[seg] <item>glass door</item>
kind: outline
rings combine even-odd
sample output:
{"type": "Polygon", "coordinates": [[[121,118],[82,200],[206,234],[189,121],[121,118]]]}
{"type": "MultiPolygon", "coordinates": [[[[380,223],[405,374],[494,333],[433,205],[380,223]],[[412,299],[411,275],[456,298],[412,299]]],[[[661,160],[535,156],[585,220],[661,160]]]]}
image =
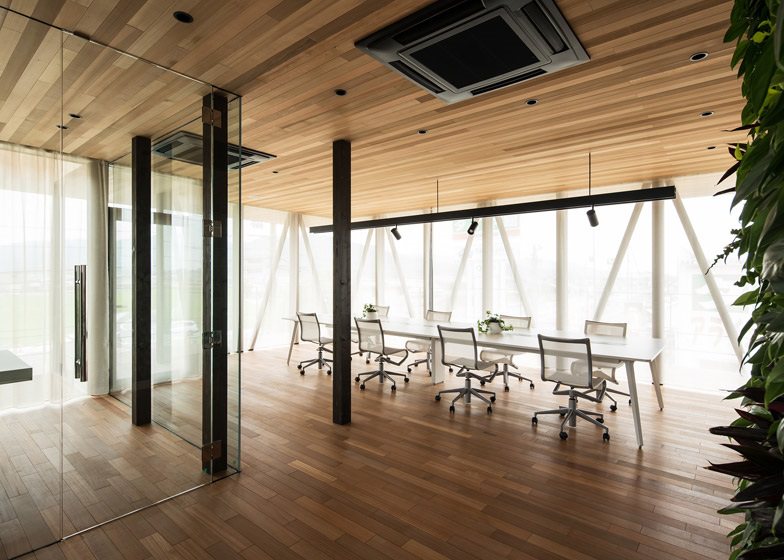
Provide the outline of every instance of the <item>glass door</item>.
{"type": "Polygon", "coordinates": [[[64,173],[73,171],[73,162],[62,160],[62,108],[58,89],[62,65],[62,35],[55,29],[0,8],[0,34],[13,44],[11,55],[0,57],[0,217],[0,421],[0,557],[11,558],[59,540],[62,535],[61,507],[62,495],[62,425],[61,421],[62,375],[67,374],[68,344],[75,334],[68,314],[73,312],[73,265],[85,260],[85,230],[79,222],[85,203],[85,191],[63,181],[64,173]]]}

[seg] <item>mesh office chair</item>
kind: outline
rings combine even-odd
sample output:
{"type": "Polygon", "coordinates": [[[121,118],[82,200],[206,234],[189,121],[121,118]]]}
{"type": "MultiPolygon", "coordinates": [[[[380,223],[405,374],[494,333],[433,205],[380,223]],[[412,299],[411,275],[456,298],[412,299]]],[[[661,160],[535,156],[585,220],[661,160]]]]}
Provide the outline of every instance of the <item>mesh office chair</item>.
{"type": "Polygon", "coordinates": [[[478,374],[479,370],[486,370],[494,366],[494,362],[485,362],[478,359],[475,333],[473,328],[451,328],[438,325],[439,336],[442,352],[442,363],[446,366],[451,366],[459,368],[456,376],[465,377],[464,387],[439,391],[435,397],[435,401],[440,401],[443,394],[455,393],[456,395],[450,405],[449,411],[454,413],[455,409],[454,403],[459,399],[464,398],[467,405],[471,400],[471,396],[475,396],[487,404],[487,413],[493,413],[492,404],[496,399],[495,392],[472,388],[471,379],[485,380],[485,376],[478,374]]]}
{"type": "MultiPolygon", "coordinates": [[[[421,363],[426,363],[429,375],[432,375],[430,364],[432,357],[432,350],[430,341],[418,339],[407,340],[405,344],[406,349],[412,354],[426,352],[426,357],[412,362],[407,368],[408,373],[412,372],[412,367],[416,367],[421,363]]],[[[427,310],[425,317],[425,321],[450,323],[452,311],[443,311],[427,310]]]]}
{"type": "MultiPolygon", "coordinates": [[[[493,374],[486,380],[490,382],[500,373],[502,374],[504,383],[504,390],[509,392],[509,387],[508,380],[509,376],[528,381],[530,389],[534,389],[535,385],[532,379],[528,378],[517,372],[510,372],[508,367],[517,368],[513,360],[515,355],[498,350],[492,350],[488,349],[482,351],[480,355],[480,360],[497,363],[493,374]],[[499,369],[499,365],[503,366],[499,369]]],[[[505,324],[512,326],[514,330],[530,330],[532,320],[531,316],[523,317],[505,315],[499,315],[505,324]]]]}
{"type": "Polygon", "coordinates": [[[604,420],[601,413],[577,409],[577,397],[600,403],[600,399],[592,395],[595,391],[602,391],[606,381],[596,379],[592,361],[590,339],[573,339],[550,337],[538,335],[541,360],[541,380],[557,383],[553,395],[564,395],[569,397],[568,407],[535,412],[531,423],[538,425],[538,415],[548,414],[560,414],[563,418],[559,435],[562,440],[568,439],[568,434],[565,430],[565,426],[576,427],[576,418],[582,418],[603,429],[603,439],[608,442],[610,438],[608,428],[603,424],[604,420]],[[568,389],[561,389],[562,385],[568,386],[568,389]]]}
{"type": "MultiPolygon", "coordinates": [[[[317,344],[318,348],[318,357],[314,359],[301,361],[297,367],[303,376],[306,368],[317,363],[319,369],[333,361],[323,357],[323,352],[333,353],[325,346],[333,342],[332,338],[322,337],[320,331],[320,325],[316,313],[305,313],[297,312],[297,315],[300,327],[300,340],[317,344]]],[[[328,369],[327,374],[331,374],[331,367],[327,365],[328,369]]]]}
{"type": "MultiPolygon", "coordinates": [[[[627,323],[614,323],[586,320],[583,332],[587,335],[619,337],[625,338],[627,333],[627,323]]],[[[624,367],[624,362],[618,361],[594,360],[595,375],[601,379],[617,385],[619,384],[615,375],[617,369],[624,367]]],[[[613,402],[609,409],[614,413],[617,409],[617,401],[610,393],[624,396],[629,398],[629,404],[631,404],[630,394],[606,386],[604,393],[596,395],[601,399],[605,396],[613,402]]]]}
{"type": "Polygon", "coordinates": [[[410,382],[405,373],[390,372],[385,370],[385,364],[390,363],[397,366],[401,365],[408,357],[408,352],[402,348],[386,347],[384,340],[384,335],[380,319],[372,320],[355,318],[358,335],[359,351],[367,352],[369,357],[372,353],[378,356],[374,359],[379,365],[377,370],[358,374],[355,378],[356,383],[362,381],[359,389],[364,390],[366,381],[378,377],[382,384],[386,378],[392,382],[392,391],[396,391],[396,384],[393,376],[403,377],[405,382],[410,382]],[[402,358],[398,362],[392,358],[402,354],[402,358]],[[364,380],[360,379],[364,376],[364,380]]]}
{"type": "MultiPolygon", "coordinates": [[[[390,306],[373,305],[376,309],[378,318],[387,318],[389,313],[390,306]]],[[[363,350],[359,350],[350,354],[350,356],[356,355],[363,356],[363,350]]],[[[356,336],[352,336],[351,341],[354,343],[358,343],[359,341],[358,335],[356,336]]],[[[371,358],[369,353],[366,358],[366,364],[370,364],[371,358]]]]}

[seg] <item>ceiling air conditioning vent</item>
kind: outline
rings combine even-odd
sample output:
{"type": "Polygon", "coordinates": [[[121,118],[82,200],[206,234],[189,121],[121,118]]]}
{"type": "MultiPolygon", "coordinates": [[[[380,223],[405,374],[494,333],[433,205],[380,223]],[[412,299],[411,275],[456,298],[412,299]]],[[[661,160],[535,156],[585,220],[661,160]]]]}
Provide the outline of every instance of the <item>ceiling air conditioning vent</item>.
{"type": "MultiPolygon", "coordinates": [[[[184,131],[179,131],[156,142],[152,147],[153,152],[165,158],[201,166],[203,161],[202,136],[184,131]]],[[[274,155],[244,147],[240,148],[233,144],[228,144],[228,169],[244,168],[276,158],[274,155]]]]}
{"type": "Polygon", "coordinates": [[[440,0],[357,42],[356,46],[389,66],[448,103],[464,100],[545,74],[549,74],[588,61],[589,57],[552,0],[440,0]]]}

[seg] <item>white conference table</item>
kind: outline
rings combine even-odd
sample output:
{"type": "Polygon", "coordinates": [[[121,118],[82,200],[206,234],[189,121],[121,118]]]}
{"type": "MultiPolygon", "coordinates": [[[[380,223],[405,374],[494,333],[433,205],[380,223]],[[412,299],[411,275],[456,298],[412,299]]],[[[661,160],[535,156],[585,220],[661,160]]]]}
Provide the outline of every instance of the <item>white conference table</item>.
{"type": "MultiPolygon", "coordinates": [[[[649,364],[660,410],[664,408],[660,385],[657,359],[663,350],[664,344],[663,340],[649,337],[615,337],[590,335],[592,358],[599,360],[624,362],[627,375],[633,418],[638,446],[642,447],[643,441],[638,399],[635,363],[640,362],[649,364]]],[[[427,340],[432,344],[432,383],[437,384],[445,381],[447,368],[441,363],[441,349],[437,328],[438,322],[395,318],[381,318],[384,335],[427,340]]],[[[477,345],[481,347],[506,351],[516,354],[529,353],[540,354],[537,334],[567,338],[586,338],[585,334],[565,331],[547,330],[540,331],[530,330],[505,331],[500,334],[488,334],[476,333],[477,345]]],[[[294,323],[287,365],[290,361],[292,349],[298,334],[298,323],[295,318],[284,317],[294,323]]],[[[333,327],[331,317],[324,317],[319,319],[322,326],[333,327]]],[[[448,323],[453,327],[470,327],[475,325],[456,323],[448,323]]],[[[356,330],[353,324],[351,330],[356,330]]]]}

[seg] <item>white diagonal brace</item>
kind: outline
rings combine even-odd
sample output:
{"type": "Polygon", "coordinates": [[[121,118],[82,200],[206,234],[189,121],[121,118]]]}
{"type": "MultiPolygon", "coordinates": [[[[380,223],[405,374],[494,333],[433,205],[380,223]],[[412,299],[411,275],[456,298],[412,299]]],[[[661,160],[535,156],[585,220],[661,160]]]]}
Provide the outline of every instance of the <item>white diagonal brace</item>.
{"type": "Polygon", "coordinates": [[[474,237],[473,235],[467,235],[466,241],[462,256],[455,277],[450,302],[450,311],[454,309],[456,304],[457,295],[462,279],[472,245],[474,237]]]}
{"type": "Polygon", "coordinates": [[[689,242],[700,270],[705,280],[714,303],[729,339],[736,354],[739,364],[742,364],[744,352],[738,341],[738,333],[732,321],[726,304],[720,292],[712,272],[708,268],[708,263],[687,212],[680,197],[677,195],[672,201],[689,242]]]}
{"type": "Polygon", "coordinates": [[[362,273],[373,237],[374,230],[369,229],[357,269],[353,279],[351,288],[352,300],[352,312],[358,308],[355,298],[359,295],[359,289],[360,281],[362,277],[362,273]]]}
{"type": "Polygon", "coordinates": [[[514,281],[524,309],[524,313],[530,316],[535,315],[527,297],[519,270],[508,236],[502,217],[498,216],[495,218],[498,231],[503,244],[508,262],[512,271],[514,281]]]}
{"type": "Polygon", "coordinates": [[[395,244],[396,241],[390,230],[386,230],[387,234],[387,238],[395,267],[397,271],[402,290],[405,298],[408,313],[410,318],[414,318],[415,316],[410,296],[408,292],[404,274],[401,265],[398,253],[395,244]]]}
{"type": "Polygon", "coordinates": [[[300,219],[299,224],[300,234],[305,248],[317,295],[318,306],[320,311],[326,311],[326,303],[324,298],[317,267],[314,257],[307,230],[302,219],[300,219]]]}
{"type": "Polygon", "coordinates": [[[288,215],[284,224],[275,254],[270,267],[270,274],[263,298],[258,312],[256,324],[249,348],[250,350],[254,349],[262,323],[275,281],[277,269],[279,265],[284,247],[287,235],[291,222],[291,215],[288,215]]]}
{"type": "Polygon", "coordinates": [[[643,202],[638,202],[634,206],[628,223],[620,244],[602,293],[593,316],[593,320],[600,321],[603,315],[610,296],[614,287],[615,283],[640,216],[643,206],[643,202]]]}

